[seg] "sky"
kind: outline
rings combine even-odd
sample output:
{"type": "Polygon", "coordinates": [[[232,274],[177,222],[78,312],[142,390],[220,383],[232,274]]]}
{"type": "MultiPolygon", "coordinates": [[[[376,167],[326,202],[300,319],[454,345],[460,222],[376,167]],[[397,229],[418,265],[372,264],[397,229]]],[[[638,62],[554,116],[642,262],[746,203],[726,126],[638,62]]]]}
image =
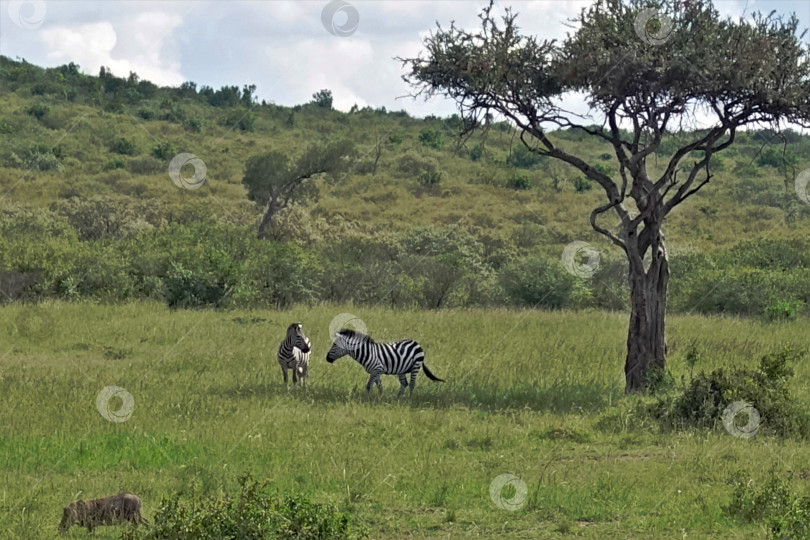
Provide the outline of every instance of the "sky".
{"type": "MultiPolygon", "coordinates": [[[[156,84],[174,86],[190,81],[216,88],[226,85],[256,84],[258,99],[288,106],[308,102],[319,89],[331,89],[335,108],[346,111],[354,105],[406,111],[415,116],[451,114],[457,110],[451,101],[436,97],[427,102],[409,97],[411,91],[401,78],[405,70],[395,57],[415,57],[422,49],[423,40],[438,23],[446,27],[454,20],[457,26],[470,29],[479,27],[477,16],[489,0],[412,1],[406,0],[364,1],[352,0],[282,1],[262,0],[244,1],[136,1],[0,0],[0,54],[49,68],[75,61],[84,73],[97,74],[102,65],[121,77],[132,71],[156,84]]],[[[548,39],[562,39],[570,29],[569,21],[593,0],[515,0],[495,3],[499,10],[511,5],[519,15],[517,21],[525,33],[548,39]]],[[[810,27],[810,2],[805,0],[715,0],[719,13],[737,18],[758,11],[782,14],[796,13],[803,29],[810,27]]],[[[581,96],[568,96],[563,105],[576,112],[586,112],[581,96]]]]}

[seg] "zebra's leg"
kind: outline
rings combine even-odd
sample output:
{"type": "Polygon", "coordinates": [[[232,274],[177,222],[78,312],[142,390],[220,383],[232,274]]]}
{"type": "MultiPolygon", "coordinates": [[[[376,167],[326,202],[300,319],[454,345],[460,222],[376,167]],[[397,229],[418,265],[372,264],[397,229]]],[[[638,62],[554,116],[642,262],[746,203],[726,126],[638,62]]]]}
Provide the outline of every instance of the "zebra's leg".
{"type": "Polygon", "coordinates": [[[380,395],[382,395],[382,388],[381,379],[381,375],[378,374],[376,380],[377,387],[380,395]]]}
{"type": "Polygon", "coordinates": [[[299,381],[298,372],[298,367],[297,363],[295,364],[294,364],[291,371],[292,371],[292,376],[293,384],[294,388],[298,383],[299,381]]]}
{"type": "Polygon", "coordinates": [[[411,372],[410,391],[410,395],[413,395],[413,392],[416,386],[417,377],[419,373],[419,369],[415,369],[411,372]]]}
{"type": "Polygon", "coordinates": [[[284,382],[285,387],[288,386],[288,379],[287,368],[282,364],[280,364],[282,370],[284,382]]]}
{"type": "Polygon", "coordinates": [[[375,375],[371,374],[367,383],[366,388],[367,392],[370,392],[373,385],[374,385],[375,381],[375,375]]]}
{"type": "Polygon", "coordinates": [[[398,397],[402,396],[405,390],[408,386],[407,375],[405,374],[399,374],[399,379],[401,386],[399,393],[398,392],[398,397]]]}

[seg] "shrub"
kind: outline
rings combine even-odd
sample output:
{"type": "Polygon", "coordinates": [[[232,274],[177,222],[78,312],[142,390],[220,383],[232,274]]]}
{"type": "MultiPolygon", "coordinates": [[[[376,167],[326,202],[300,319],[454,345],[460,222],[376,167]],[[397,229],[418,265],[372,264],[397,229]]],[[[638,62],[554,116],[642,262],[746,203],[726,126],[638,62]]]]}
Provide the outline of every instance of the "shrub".
{"type": "Polygon", "coordinates": [[[351,540],[364,537],[364,532],[357,526],[349,513],[339,511],[331,506],[314,503],[300,495],[288,496],[270,495],[268,483],[258,483],[248,474],[239,478],[240,492],[236,497],[224,495],[182,501],[180,492],[169,498],[164,498],[150,526],[127,529],[123,535],[125,540],[147,540],[169,538],[180,540],[212,538],[237,538],[245,540],[351,540]]]}
{"type": "Polygon", "coordinates": [[[719,368],[708,374],[702,372],[691,380],[677,395],[661,398],[648,407],[648,411],[666,428],[702,427],[714,428],[722,418],[723,411],[733,402],[742,401],[749,403],[759,412],[762,422],[759,430],[780,436],[807,438],[810,434],[810,418],[794,399],[789,389],[789,383],[794,371],[790,365],[799,361],[805,355],[787,348],[779,352],[763,356],[756,370],[735,368],[731,369],[719,368]]]}
{"type": "Polygon", "coordinates": [[[507,265],[500,274],[500,283],[509,303],[516,306],[527,307],[540,307],[556,309],[570,306],[577,300],[587,297],[586,285],[579,283],[577,279],[565,271],[557,261],[551,261],[541,256],[528,256],[517,260],[507,265]]]}
{"type": "Polygon", "coordinates": [[[153,174],[164,171],[165,165],[158,160],[150,156],[142,157],[130,160],[129,165],[129,170],[134,174],[144,175],[153,174]]]}
{"type": "Polygon", "coordinates": [[[318,107],[327,109],[331,109],[333,104],[333,95],[331,91],[327,89],[323,89],[313,94],[311,103],[318,107]]]}
{"type": "Polygon", "coordinates": [[[127,163],[124,159],[118,158],[114,158],[108,161],[102,166],[103,170],[123,169],[127,167],[127,163]]]}
{"type": "Polygon", "coordinates": [[[50,108],[44,104],[38,103],[29,107],[26,111],[28,114],[34,117],[38,120],[40,120],[46,115],[50,112],[50,108]]]}
{"type": "Polygon", "coordinates": [[[174,146],[172,142],[168,141],[159,141],[154,144],[152,149],[152,153],[156,158],[161,159],[166,159],[175,155],[176,151],[174,146]]]}
{"type": "Polygon", "coordinates": [[[613,155],[609,153],[603,153],[599,155],[599,159],[604,161],[608,161],[612,159],[613,157],[613,155]]]}
{"type": "Polygon", "coordinates": [[[421,131],[418,139],[421,144],[438,150],[442,148],[444,143],[444,134],[438,129],[426,128],[421,131]]]}
{"type": "Polygon", "coordinates": [[[514,146],[511,154],[506,161],[508,165],[519,168],[531,169],[542,162],[546,158],[530,150],[522,143],[514,146]]]}
{"type": "Polygon", "coordinates": [[[774,299],[764,308],[763,315],[765,319],[770,321],[789,320],[794,320],[804,310],[805,306],[804,302],[800,300],[790,299],[774,299]]]}
{"type": "Polygon", "coordinates": [[[437,185],[440,183],[442,176],[442,171],[425,171],[418,176],[417,180],[420,185],[427,187],[437,185]]]}
{"type": "Polygon", "coordinates": [[[730,504],[722,508],[726,513],[747,522],[767,521],[770,537],[776,540],[793,540],[810,539],[810,497],[797,495],[793,490],[790,481],[782,478],[772,469],[768,478],[759,485],[742,470],[732,476],[733,491],[730,504]]]}
{"type": "Polygon", "coordinates": [[[529,190],[532,186],[532,182],[530,178],[526,175],[522,174],[513,174],[507,181],[507,187],[517,190],[529,190]]]}
{"type": "Polygon", "coordinates": [[[593,186],[592,181],[586,177],[578,176],[573,181],[573,185],[576,192],[580,193],[591,190],[593,186]]]}
{"type": "Polygon", "coordinates": [[[157,113],[153,110],[148,108],[142,108],[138,110],[138,116],[146,120],[151,120],[155,118],[157,113]]]}
{"type": "Polygon", "coordinates": [[[115,139],[111,144],[110,149],[114,152],[123,155],[135,155],[137,152],[137,147],[134,141],[130,139],[124,137],[120,137],[115,139]]]}
{"type": "Polygon", "coordinates": [[[409,151],[400,157],[397,163],[397,171],[404,177],[418,177],[424,173],[435,173],[438,169],[438,161],[434,158],[428,157],[424,157],[412,151],[409,151]]]}

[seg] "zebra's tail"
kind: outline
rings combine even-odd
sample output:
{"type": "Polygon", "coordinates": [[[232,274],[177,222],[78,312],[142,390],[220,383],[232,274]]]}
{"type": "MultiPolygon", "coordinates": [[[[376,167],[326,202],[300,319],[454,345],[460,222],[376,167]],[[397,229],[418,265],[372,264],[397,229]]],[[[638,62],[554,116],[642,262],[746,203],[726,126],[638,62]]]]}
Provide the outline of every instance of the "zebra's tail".
{"type": "Polygon", "coordinates": [[[424,365],[422,367],[425,373],[428,378],[434,381],[440,382],[444,382],[444,380],[437,377],[429,370],[426,364],[422,364],[424,365]]]}

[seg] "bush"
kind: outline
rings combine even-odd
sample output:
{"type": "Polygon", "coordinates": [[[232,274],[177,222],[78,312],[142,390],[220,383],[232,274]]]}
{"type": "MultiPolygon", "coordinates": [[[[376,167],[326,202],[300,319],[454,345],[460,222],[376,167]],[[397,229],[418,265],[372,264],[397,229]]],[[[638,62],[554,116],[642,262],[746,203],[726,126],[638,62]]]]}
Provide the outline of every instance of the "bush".
{"type": "Polygon", "coordinates": [[[240,492],[235,498],[227,495],[182,501],[180,492],[169,498],[164,498],[150,526],[126,529],[122,537],[127,540],[146,540],[170,538],[180,540],[191,540],[215,538],[238,538],[244,540],[351,540],[365,537],[364,533],[353,521],[351,515],[327,505],[317,504],[300,495],[288,496],[270,495],[268,483],[258,483],[247,474],[239,478],[240,492]]]}
{"type": "Polygon", "coordinates": [[[512,189],[519,190],[529,190],[532,186],[532,181],[527,175],[523,174],[513,174],[507,181],[506,186],[512,189]]]}
{"type": "Polygon", "coordinates": [[[789,480],[783,479],[773,469],[765,482],[759,485],[744,472],[740,471],[732,476],[733,491],[729,505],[723,508],[726,513],[747,522],[767,521],[771,538],[778,540],[793,540],[810,539],[810,497],[797,495],[793,490],[789,480]]]}
{"type": "Polygon", "coordinates": [[[418,140],[423,145],[439,150],[443,147],[444,142],[444,138],[443,134],[440,130],[431,128],[425,128],[420,133],[418,140]]]}
{"type": "Polygon", "coordinates": [[[169,141],[159,141],[155,143],[152,149],[152,153],[156,158],[164,160],[174,156],[176,152],[174,145],[169,141]]]}
{"type": "Polygon", "coordinates": [[[115,158],[107,161],[103,166],[103,170],[123,169],[127,168],[127,162],[123,159],[119,158],[115,158]]]}
{"type": "Polygon", "coordinates": [[[40,120],[46,115],[50,112],[50,108],[44,104],[38,103],[29,107],[26,111],[28,114],[34,117],[38,120],[40,120]]]}
{"type": "Polygon", "coordinates": [[[153,157],[149,156],[142,157],[130,160],[129,165],[129,169],[133,174],[144,175],[154,174],[160,172],[165,171],[165,165],[153,157]]]}
{"type": "Polygon", "coordinates": [[[137,152],[137,147],[134,141],[130,139],[124,137],[120,137],[115,139],[111,144],[110,149],[114,152],[123,155],[135,155],[137,152]]]}
{"type": "Polygon", "coordinates": [[[593,188],[593,184],[591,180],[585,177],[580,176],[573,179],[573,185],[576,192],[580,193],[591,190],[593,188]]]}
{"type": "Polygon", "coordinates": [[[511,154],[506,161],[508,165],[519,168],[531,169],[542,162],[546,158],[530,150],[523,144],[521,143],[514,146],[511,154]]]}
{"type": "Polygon", "coordinates": [[[810,418],[794,399],[789,389],[789,383],[793,373],[791,365],[801,360],[805,354],[787,348],[782,351],[764,356],[756,370],[719,368],[708,374],[702,372],[691,380],[677,395],[661,398],[648,407],[648,411],[657,419],[663,427],[680,429],[686,427],[713,428],[721,421],[724,410],[733,402],[742,401],[749,403],[759,412],[762,422],[759,431],[786,437],[808,438],[810,434],[810,418]]]}
{"type": "Polygon", "coordinates": [[[157,113],[153,110],[148,108],[142,108],[138,110],[138,116],[146,120],[151,120],[155,118],[157,113]]]}
{"type": "Polygon", "coordinates": [[[420,185],[427,187],[437,185],[440,183],[443,174],[439,171],[425,171],[418,176],[417,180],[420,185]]]}
{"type": "Polygon", "coordinates": [[[424,157],[412,151],[409,151],[400,157],[397,163],[397,171],[404,177],[418,178],[425,173],[436,173],[438,170],[438,161],[434,158],[428,157],[424,157]]]}
{"type": "Polygon", "coordinates": [[[557,261],[551,261],[541,256],[529,256],[517,260],[507,265],[500,274],[500,284],[506,296],[506,300],[512,305],[524,307],[538,307],[558,309],[584,302],[588,296],[587,286],[565,271],[557,261]]]}

